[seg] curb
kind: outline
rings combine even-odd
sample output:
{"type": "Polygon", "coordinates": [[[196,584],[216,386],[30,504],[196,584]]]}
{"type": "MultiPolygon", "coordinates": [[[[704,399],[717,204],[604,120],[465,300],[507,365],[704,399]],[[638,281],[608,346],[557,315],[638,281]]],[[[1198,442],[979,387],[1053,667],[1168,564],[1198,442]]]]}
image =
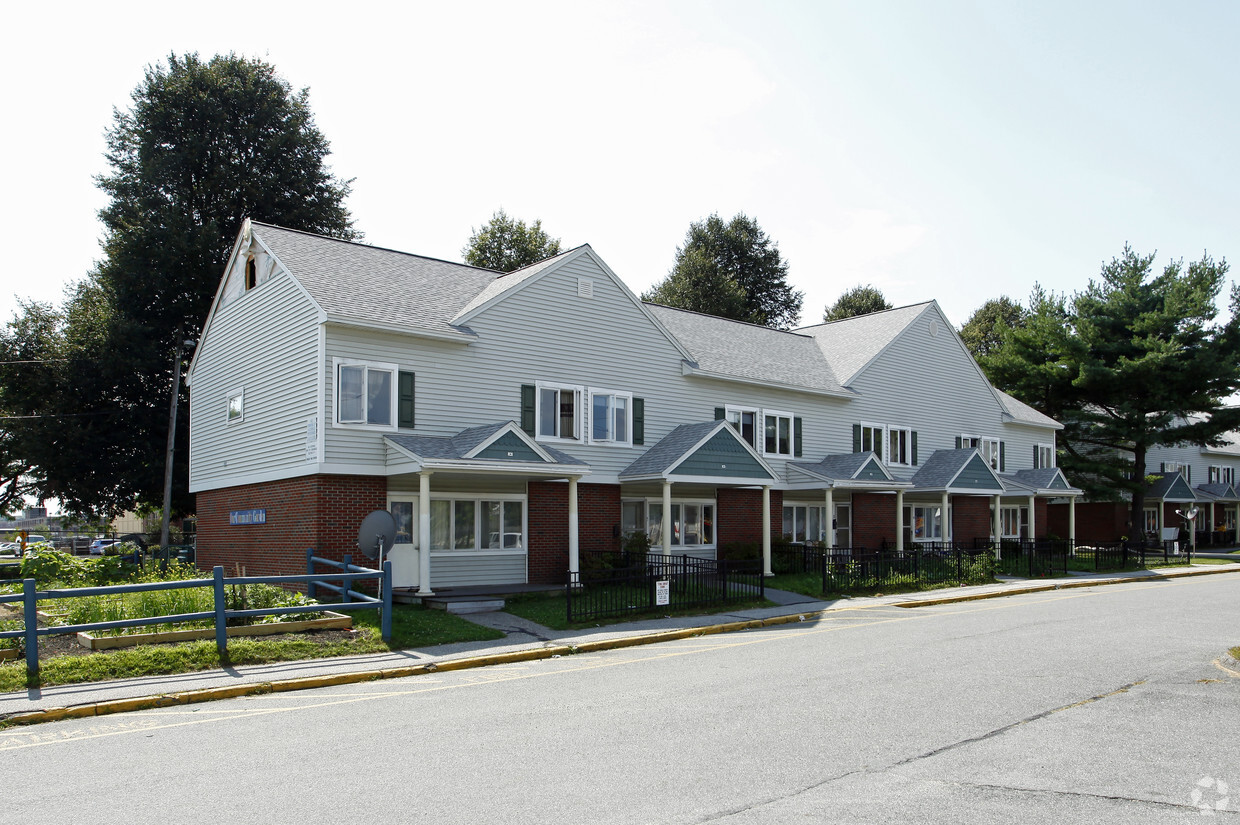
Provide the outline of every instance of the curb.
{"type": "MultiPolygon", "coordinates": [[[[804,622],[811,617],[842,609],[834,607],[760,619],[746,620],[568,645],[550,645],[546,647],[393,668],[262,682],[108,701],[13,714],[0,720],[0,725],[25,725],[245,697],[424,675],[441,671],[455,671],[511,663],[542,660],[576,654],[646,645],[697,637],[804,622]]],[[[1240,565],[1216,569],[1183,571],[1151,576],[1131,576],[1092,580],[1076,580],[1017,589],[890,603],[884,606],[908,608],[958,603],[1057,590],[1227,573],[1240,572],[1240,565]]]]}

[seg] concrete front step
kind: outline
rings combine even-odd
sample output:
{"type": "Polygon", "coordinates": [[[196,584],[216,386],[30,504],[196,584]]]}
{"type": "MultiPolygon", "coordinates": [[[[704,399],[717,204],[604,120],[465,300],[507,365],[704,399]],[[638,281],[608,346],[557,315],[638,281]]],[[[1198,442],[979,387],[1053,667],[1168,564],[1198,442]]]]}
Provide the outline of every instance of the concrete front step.
{"type": "Polygon", "coordinates": [[[423,598],[423,603],[428,607],[441,610],[455,614],[466,614],[501,611],[505,605],[505,599],[488,596],[435,597],[423,598]]]}

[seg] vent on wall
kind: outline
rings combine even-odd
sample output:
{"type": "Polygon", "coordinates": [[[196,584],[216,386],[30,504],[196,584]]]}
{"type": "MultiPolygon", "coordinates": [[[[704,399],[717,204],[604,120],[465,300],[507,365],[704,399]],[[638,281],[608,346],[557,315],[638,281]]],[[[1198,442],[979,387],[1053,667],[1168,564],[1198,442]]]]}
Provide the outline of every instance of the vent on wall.
{"type": "Polygon", "coordinates": [[[586,278],[578,278],[578,284],[577,289],[578,297],[583,298],[593,298],[593,283],[592,279],[586,278]]]}

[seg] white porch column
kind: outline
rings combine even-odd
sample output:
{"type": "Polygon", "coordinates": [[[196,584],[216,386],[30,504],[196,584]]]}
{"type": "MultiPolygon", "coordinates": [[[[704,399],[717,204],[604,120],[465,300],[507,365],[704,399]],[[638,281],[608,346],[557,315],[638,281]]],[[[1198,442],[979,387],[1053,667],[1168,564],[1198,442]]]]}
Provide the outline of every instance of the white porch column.
{"type": "Polygon", "coordinates": [[[1028,505],[1029,517],[1028,521],[1029,529],[1029,539],[1032,541],[1036,539],[1036,512],[1035,508],[1036,498],[1033,494],[1028,497],[1028,505]]]}
{"type": "Polygon", "coordinates": [[[1212,500],[1209,504],[1209,536],[1212,543],[1213,537],[1215,533],[1215,504],[1212,500]]]}
{"type": "Polygon", "coordinates": [[[770,509],[770,486],[763,486],[762,491],[762,539],[764,576],[774,576],[771,566],[770,509]]]}
{"type": "Polygon", "coordinates": [[[896,550],[898,555],[903,556],[904,550],[904,542],[903,503],[904,492],[903,489],[896,489],[896,550]]]}
{"type": "Polygon", "coordinates": [[[431,541],[430,518],[430,480],[431,472],[422,470],[419,474],[419,588],[416,595],[423,596],[434,595],[430,585],[430,551],[431,541]]]}
{"type": "Polygon", "coordinates": [[[1074,553],[1075,551],[1075,542],[1076,538],[1075,533],[1076,522],[1075,507],[1076,496],[1070,496],[1068,500],[1069,506],[1069,538],[1074,553]]]}
{"type": "Polygon", "coordinates": [[[994,545],[994,555],[997,561],[1001,555],[1000,543],[1002,538],[1001,507],[1002,498],[1000,494],[992,497],[994,511],[992,517],[992,532],[994,545]]]}
{"type": "Polygon", "coordinates": [[[825,490],[825,543],[828,550],[835,544],[833,509],[833,488],[828,486],[825,490]]]}
{"type": "Polygon", "coordinates": [[[941,534],[940,541],[947,542],[951,541],[951,519],[949,515],[950,496],[945,489],[941,497],[941,534]]]}
{"type": "Polygon", "coordinates": [[[573,574],[580,574],[579,549],[578,510],[578,476],[570,476],[568,482],[568,549],[570,573],[570,581],[573,574]]]}
{"type": "Polygon", "coordinates": [[[671,481],[664,479],[662,490],[662,517],[661,522],[662,550],[663,556],[671,556],[671,532],[672,528],[671,513],[671,481]]]}
{"type": "Polygon", "coordinates": [[[1233,505],[1233,512],[1236,512],[1237,516],[1235,520],[1236,527],[1235,530],[1235,534],[1233,537],[1234,542],[1238,545],[1240,545],[1240,505],[1233,505]]]}

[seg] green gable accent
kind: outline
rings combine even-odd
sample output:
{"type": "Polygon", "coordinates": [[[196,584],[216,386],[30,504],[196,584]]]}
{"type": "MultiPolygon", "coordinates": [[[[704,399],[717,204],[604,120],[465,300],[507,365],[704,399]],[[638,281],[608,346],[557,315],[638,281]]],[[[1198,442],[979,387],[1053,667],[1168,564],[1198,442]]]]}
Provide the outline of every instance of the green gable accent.
{"type": "Polygon", "coordinates": [[[1177,475],[1171,486],[1163,496],[1163,500],[1174,499],[1188,500],[1190,501],[1195,500],[1196,497],[1191,489],[1185,481],[1183,475],[1177,475]]]}
{"type": "Polygon", "coordinates": [[[512,461],[543,462],[543,458],[518,436],[513,432],[508,432],[477,454],[477,458],[512,461]]]}
{"type": "Polygon", "coordinates": [[[1069,485],[1066,482],[1061,474],[1057,474],[1049,485],[1047,489],[1068,489],[1069,485]]]}
{"type": "Polygon", "coordinates": [[[852,477],[857,480],[871,480],[884,481],[889,480],[887,476],[879,466],[876,460],[872,458],[863,465],[863,467],[852,477]]]}
{"type": "Polygon", "coordinates": [[[699,476],[756,479],[771,481],[771,476],[734,436],[725,431],[720,431],[702,446],[686,457],[670,475],[677,476],[699,476]]]}
{"type": "Polygon", "coordinates": [[[962,470],[950,485],[950,489],[1000,490],[992,472],[980,455],[975,455],[962,470]]]}

